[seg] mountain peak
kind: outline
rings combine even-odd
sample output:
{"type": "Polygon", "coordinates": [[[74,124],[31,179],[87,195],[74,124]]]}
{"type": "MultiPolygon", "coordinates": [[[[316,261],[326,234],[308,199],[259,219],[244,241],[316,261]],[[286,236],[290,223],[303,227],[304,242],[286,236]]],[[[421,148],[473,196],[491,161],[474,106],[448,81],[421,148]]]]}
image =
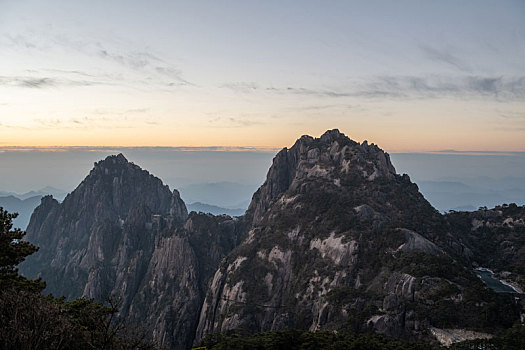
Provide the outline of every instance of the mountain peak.
{"type": "Polygon", "coordinates": [[[271,202],[279,197],[289,190],[303,192],[309,188],[317,186],[321,183],[332,186],[361,182],[367,183],[379,179],[392,179],[396,176],[396,172],[390,160],[389,155],[377,146],[366,141],[360,144],[352,140],[337,129],[327,130],[319,139],[304,134],[290,149],[285,148],[277,154],[269,171],[265,182],[255,194],[250,205],[255,218],[265,212],[271,202]]]}
{"type": "Polygon", "coordinates": [[[331,129],[333,130],[328,130],[320,137],[321,141],[325,142],[330,143],[336,140],[341,137],[347,137],[337,129],[331,129]]]}
{"type": "Polygon", "coordinates": [[[104,217],[108,216],[113,219],[124,218],[138,205],[146,205],[155,214],[170,215],[174,217],[176,221],[184,221],[187,216],[187,210],[177,190],[171,191],[167,185],[163,184],[161,180],[132,162],[129,162],[123,154],[120,153],[116,155],[111,155],[100,161],[96,162],[89,174],[64,202],[66,206],[75,203],[75,207],[88,207],[94,210],[94,217],[104,217]]]}
{"type": "Polygon", "coordinates": [[[120,153],[116,155],[110,155],[106,157],[106,158],[95,163],[95,166],[100,166],[105,167],[103,166],[120,165],[128,164],[130,163],[122,153],[120,153]]]}
{"type": "Polygon", "coordinates": [[[41,204],[44,205],[49,205],[51,203],[55,203],[55,202],[59,203],[53,198],[53,195],[46,195],[41,197],[41,204]]]}
{"type": "Polygon", "coordinates": [[[128,161],[122,153],[118,153],[120,154],[116,155],[115,159],[120,162],[128,162],[128,161]]]}
{"type": "Polygon", "coordinates": [[[327,146],[331,145],[335,141],[341,141],[341,143],[349,143],[347,142],[356,143],[342,133],[337,129],[331,129],[323,133],[319,138],[315,138],[309,135],[304,135],[297,139],[295,143],[291,149],[295,147],[301,150],[304,150],[311,145],[322,145],[327,146]]]}

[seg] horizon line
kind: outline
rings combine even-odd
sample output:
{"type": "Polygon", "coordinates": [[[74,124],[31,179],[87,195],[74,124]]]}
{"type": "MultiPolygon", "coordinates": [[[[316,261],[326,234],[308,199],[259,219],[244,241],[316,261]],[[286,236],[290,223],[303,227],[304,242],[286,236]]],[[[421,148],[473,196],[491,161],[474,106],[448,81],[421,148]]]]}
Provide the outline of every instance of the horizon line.
{"type": "Polygon", "coordinates": [[[0,146],[0,153],[11,151],[26,152],[30,151],[51,152],[58,152],[79,150],[80,151],[95,151],[110,152],[124,150],[146,150],[169,151],[192,152],[206,151],[209,152],[270,152],[279,151],[283,148],[275,147],[238,146],[0,146]]]}
{"type": "MultiPolygon", "coordinates": [[[[189,152],[248,152],[275,153],[285,148],[289,149],[289,147],[279,147],[239,146],[12,146],[9,145],[5,146],[0,146],[0,153],[11,152],[65,152],[69,151],[106,152],[117,152],[123,150],[147,150],[166,151],[189,152]]],[[[410,151],[404,150],[384,151],[390,154],[424,154],[447,155],[496,155],[494,156],[525,154],[525,150],[465,150],[445,149],[443,150],[420,150],[410,151]]]]}

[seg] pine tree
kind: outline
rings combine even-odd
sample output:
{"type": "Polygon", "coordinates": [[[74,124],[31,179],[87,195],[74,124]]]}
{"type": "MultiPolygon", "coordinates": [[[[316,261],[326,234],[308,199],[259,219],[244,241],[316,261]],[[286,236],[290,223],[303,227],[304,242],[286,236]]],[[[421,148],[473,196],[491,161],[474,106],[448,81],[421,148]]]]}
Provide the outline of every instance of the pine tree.
{"type": "Polygon", "coordinates": [[[8,288],[12,288],[35,291],[41,291],[45,288],[45,284],[41,279],[33,280],[29,280],[18,274],[18,270],[17,265],[26,259],[25,258],[38,250],[38,248],[32,244],[22,240],[26,233],[18,228],[13,228],[13,219],[17,217],[17,213],[10,214],[0,206],[0,290],[4,290],[8,288]]]}

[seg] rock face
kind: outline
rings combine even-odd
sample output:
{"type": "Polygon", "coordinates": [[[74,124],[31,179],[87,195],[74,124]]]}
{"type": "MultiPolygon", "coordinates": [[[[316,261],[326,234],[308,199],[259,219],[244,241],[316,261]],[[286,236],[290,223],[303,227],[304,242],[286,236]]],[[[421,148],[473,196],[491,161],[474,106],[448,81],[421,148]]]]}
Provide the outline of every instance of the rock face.
{"type": "Polygon", "coordinates": [[[60,204],[50,196],[44,197],[32,216],[27,232],[27,239],[40,247],[40,251],[21,265],[21,272],[30,277],[41,276],[47,283],[47,292],[72,298],[83,296],[98,299],[113,296],[121,300],[121,316],[151,328],[155,339],[168,346],[183,349],[191,344],[206,286],[221,258],[237,244],[237,222],[228,217],[217,217],[193,213],[188,217],[186,207],[176,190],[172,192],[157,178],[126,160],[122,154],[98,162],[82,183],[60,204]]]}
{"type": "Polygon", "coordinates": [[[161,181],[119,155],[98,162],[83,182],[61,203],[46,196],[32,215],[26,238],[41,248],[20,267],[29,278],[40,274],[48,284],[48,291],[56,295],[99,297],[114,295],[122,300],[120,315],[150,329],[155,339],[169,348],[186,350],[208,333],[243,328],[253,332],[289,328],[314,330],[346,328],[358,332],[373,330],[392,337],[421,338],[431,326],[437,329],[487,328],[492,324],[511,325],[520,315],[512,296],[498,296],[487,290],[472,271],[472,265],[501,266],[511,259],[517,267],[508,274],[518,274],[523,265],[523,250],[520,242],[524,215],[500,215],[491,211],[475,214],[440,215],[423,197],[407,175],[398,175],[385,152],[373,144],[355,142],[336,130],[329,130],[319,138],[303,136],[289,149],[283,149],[275,157],[264,184],[257,190],[245,215],[237,219],[193,212],[189,214],[177,191],[171,192],[161,181]],[[496,241],[506,258],[484,256],[481,240],[492,241],[490,229],[508,229],[496,241]]]}
{"type": "Polygon", "coordinates": [[[285,192],[289,190],[295,191],[300,190],[299,186],[307,186],[302,191],[308,190],[307,180],[330,178],[335,186],[341,187],[341,177],[339,173],[342,172],[344,177],[352,172],[360,178],[363,177],[372,182],[375,178],[390,179],[395,178],[395,170],[390,161],[389,156],[373,144],[369,146],[366,141],[361,145],[349,139],[337,130],[329,130],[318,139],[304,135],[289,149],[283,149],[276,156],[268,173],[266,182],[258,190],[254,195],[248,211],[253,217],[254,224],[260,222],[271,203],[285,192]]]}
{"type": "Polygon", "coordinates": [[[457,240],[462,242],[462,247],[457,247],[458,251],[468,263],[474,266],[489,267],[502,279],[512,282],[521,290],[525,290],[525,207],[521,207],[514,204],[504,204],[491,209],[484,208],[473,212],[451,212],[445,215],[457,240]]]}
{"type": "Polygon", "coordinates": [[[215,274],[202,309],[196,335],[197,341],[207,333],[243,328],[253,331],[265,331],[285,328],[318,329],[337,329],[350,323],[359,331],[372,329],[389,336],[412,337],[430,326],[475,326],[479,309],[468,309],[464,290],[484,287],[468,268],[456,262],[457,250],[468,250],[458,237],[451,233],[448,223],[423,197],[407,175],[397,175],[388,155],[373,144],[354,142],[336,130],[330,130],[319,138],[303,136],[289,149],[284,149],[276,155],[265,182],[254,195],[245,218],[251,224],[247,238],[231,252],[215,274]],[[433,305],[444,300],[449,308],[463,308],[468,316],[474,319],[461,323],[461,319],[441,314],[443,310],[433,310],[433,305]]]}
{"type": "Polygon", "coordinates": [[[151,255],[155,240],[152,220],[155,214],[169,225],[184,222],[187,216],[187,210],[177,191],[172,192],[157,178],[126,160],[123,155],[119,154],[98,162],[81,184],[59,204],[50,197],[44,197],[40,205],[35,211],[27,230],[27,239],[42,247],[31,263],[22,266],[22,271],[29,276],[33,275],[32,266],[42,266],[44,261],[49,263],[49,273],[45,270],[41,271],[43,278],[49,283],[49,291],[54,294],[61,292],[68,297],[83,295],[91,296],[106,295],[116,286],[137,287],[124,280],[117,280],[115,266],[121,264],[129,264],[129,271],[138,274],[144,273],[147,257],[151,255]],[[146,226],[152,227],[149,231],[146,226]]]}

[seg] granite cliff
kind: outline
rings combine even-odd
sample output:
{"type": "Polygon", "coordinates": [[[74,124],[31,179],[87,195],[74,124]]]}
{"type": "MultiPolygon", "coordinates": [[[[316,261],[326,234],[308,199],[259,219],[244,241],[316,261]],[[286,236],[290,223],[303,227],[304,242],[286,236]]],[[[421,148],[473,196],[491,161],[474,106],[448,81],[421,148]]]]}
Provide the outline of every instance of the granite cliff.
{"type": "Polygon", "coordinates": [[[188,216],[186,207],[176,190],[172,191],[157,178],[127,160],[120,154],[98,162],[81,184],[60,203],[49,196],[43,197],[40,206],[35,209],[28,227],[26,239],[40,246],[40,251],[21,265],[21,272],[29,277],[41,276],[47,283],[46,292],[71,298],[83,296],[100,300],[109,297],[117,298],[120,303],[120,316],[150,329],[157,342],[177,348],[187,348],[192,341],[207,282],[221,258],[238,243],[238,222],[226,216],[218,217],[193,213],[188,216]]]}
{"type": "Polygon", "coordinates": [[[467,266],[458,262],[469,249],[450,230],[448,222],[423,197],[407,175],[397,175],[387,154],[373,144],[354,142],[336,130],[330,130],[317,139],[304,135],[293,146],[278,153],[268,173],[266,181],[255,194],[245,217],[252,224],[246,240],[232,251],[215,274],[202,309],[196,339],[208,333],[238,328],[262,331],[286,328],[317,329],[336,329],[351,322],[358,331],[370,329],[395,337],[420,337],[430,325],[441,327],[477,327],[476,314],[482,311],[467,307],[472,302],[470,288],[484,288],[467,266]],[[434,310],[432,306],[444,299],[451,301],[447,308],[464,308],[466,322],[462,323],[459,317],[448,317],[443,310],[434,310]]]}

